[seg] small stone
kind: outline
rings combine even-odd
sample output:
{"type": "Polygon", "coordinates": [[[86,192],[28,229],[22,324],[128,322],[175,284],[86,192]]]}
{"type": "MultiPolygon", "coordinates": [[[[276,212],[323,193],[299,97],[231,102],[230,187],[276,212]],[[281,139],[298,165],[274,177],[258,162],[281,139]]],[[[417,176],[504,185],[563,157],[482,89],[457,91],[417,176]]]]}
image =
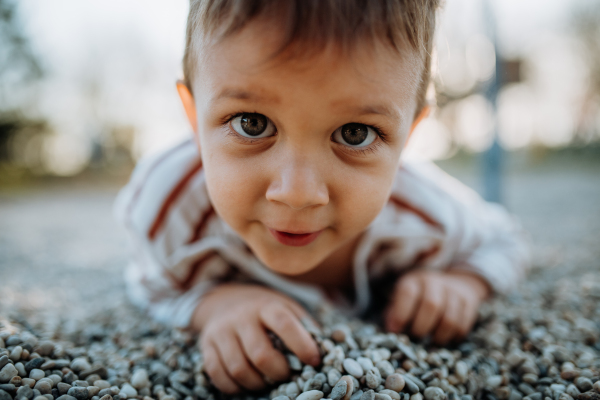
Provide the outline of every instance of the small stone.
{"type": "Polygon", "coordinates": [[[70,364],[70,369],[71,369],[76,373],[87,370],[89,370],[92,368],[90,364],[86,358],[82,357],[76,357],[70,364]]]}
{"type": "Polygon", "coordinates": [[[99,387],[95,386],[88,386],[87,388],[89,396],[91,397],[95,396],[99,393],[100,389],[99,387]]]}
{"type": "Polygon", "coordinates": [[[597,381],[593,384],[593,386],[594,390],[599,393],[600,393],[600,380],[599,380],[597,381]]]}
{"type": "Polygon", "coordinates": [[[119,395],[125,398],[129,398],[134,397],[138,395],[137,391],[134,387],[127,383],[125,383],[121,388],[119,395]]]}
{"type": "Polygon", "coordinates": [[[359,389],[350,397],[350,400],[360,400],[363,394],[363,391],[359,389]]]}
{"type": "Polygon", "coordinates": [[[39,396],[38,396],[33,399],[34,400],[48,400],[46,399],[48,398],[43,395],[39,396]]]}
{"type": "Polygon", "coordinates": [[[49,341],[43,341],[39,343],[37,347],[35,347],[35,352],[39,354],[40,356],[45,357],[49,357],[53,355],[54,349],[55,346],[53,342],[49,341]]]}
{"type": "Polygon", "coordinates": [[[358,389],[359,387],[358,381],[353,376],[347,375],[343,375],[338,382],[345,381],[347,385],[346,393],[342,400],[350,400],[355,388],[358,389]]]}
{"type": "Polygon", "coordinates": [[[319,400],[323,398],[324,394],[322,391],[316,390],[312,390],[300,394],[296,399],[297,400],[319,400]]]}
{"type": "Polygon", "coordinates": [[[334,368],[332,368],[327,374],[328,382],[330,386],[334,387],[342,376],[341,372],[334,368]]]}
{"type": "Polygon", "coordinates": [[[339,381],[333,388],[328,398],[332,400],[339,400],[346,395],[347,387],[348,386],[347,381],[343,380],[339,380],[339,381]]]}
{"type": "Polygon", "coordinates": [[[590,391],[588,392],[582,393],[576,398],[579,400],[600,400],[600,394],[595,392],[590,391]]]}
{"type": "Polygon", "coordinates": [[[296,382],[290,382],[286,387],[285,392],[288,397],[293,400],[297,397],[300,392],[300,391],[296,382]]]}
{"type": "Polygon", "coordinates": [[[74,397],[69,395],[63,395],[59,397],[55,400],[78,400],[74,397]]]}
{"type": "Polygon", "coordinates": [[[573,397],[566,393],[560,393],[560,394],[558,398],[560,400],[573,400],[573,397]]]}
{"type": "Polygon", "coordinates": [[[133,387],[137,389],[142,389],[142,388],[150,386],[150,380],[149,382],[148,372],[144,369],[137,369],[133,374],[130,381],[133,387]]]}
{"type": "Polygon", "coordinates": [[[72,396],[78,400],[86,400],[89,398],[89,394],[86,387],[81,387],[73,386],[68,390],[67,395],[72,396]]]}
{"type": "Polygon", "coordinates": [[[561,372],[561,378],[565,380],[572,380],[578,377],[579,375],[579,371],[574,369],[566,369],[561,372]]]}
{"type": "Polygon", "coordinates": [[[420,393],[414,393],[416,394],[412,394],[409,399],[412,400],[423,400],[423,395],[420,393]]]}
{"type": "Polygon", "coordinates": [[[380,393],[375,393],[375,400],[392,400],[392,399],[389,395],[379,392],[380,393]]]}
{"type": "Polygon", "coordinates": [[[93,382],[93,385],[99,387],[102,391],[102,389],[106,389],[110,387],[111,386],[109,382],[105,380],[97,380],[93,382]]]}
{"type": "Polygon", "coordinates": [[[565,392],[566,388],[566,386],[561,384],[551,384],[550,387],[551,390],[555,392],[559,392],[560,393],[565,392]]]}
{"type": "Polygon", "coordinates": [[[69,384],[62,382],[61,382],[57,384],[57,388],[59,392],[59,394],[63,395],[68,394],[69,388],[70,390],[72,386],[69,384]]]}
{"type": "Polygon", "coordinates": [[[18,362],[14,365],[18,372],[18,375],[21,377],[27,377],[27,372],[23,363],[22,362],[18,362]]]}
{"type": "Polygon", "coordinates": [[[17,375],[10,379],[9,384],[12,384],[16,386],[21,386],[22,384],[22,379],[21,377],[17,375]]]}
{"type": "Polygon", "coordinates": [[[44,370],[48,370],[52,369],[56,367],[56,362],[52,360],[49,360],[45,362],[38,368],[44,370]]]}
{"type": "MultiPolygon", "coordinates": [[[[401,376],[404,380],[406,390],[411,394],[415,394],[419,392],[420,390],[418,385],[406,375],[402,376],[401,376]]],[[[389,388],[392,390],[394,389],[389,388]]]]}
{"type": "Polygon", "coordinates": [[[366,375],[366,382],[367,386],[371,389],[375,389],[379,386],[380,380],[380,378],[374,374],[373,370],[369,370],[366,375]]]}
{"type": "Polygon", "coordinates": [[[106,378],[107,376],[107,371],[105,367],[101,366],[95,366],[97,367],[92,367],[88,369],[82,370],[79,374],[80,379],[85,379],[90,376],[93,375],[97,375],[101,378],[106,378]]]}
{"type": "Polygon", "coordinates": [[[377,363],[376,367],[379,371],[382,378],[385,379],[390,375],[394,373],[394,368],[390,362],[386,360],[382,360],[377,363]]]}
{"type": "Polygon", "coordinates": [[[542,393],[538,392],[536,392],[523,398],[523,400],[542,400],[542,393]]]}
{"type": "Polygon", "coordinates": [[[4,366],[0,371],[0,383],[5,383],[9,382],[12,378],[18,375],[18,372],[14,365],[9,363],[4,366]]]}
{"type": "Polygon", "coordinates": [[[468,372],[469,369],[467,364],[463,361],[459,361],[455,363],[454,372],[457,378],[462,382],[466,380],[468,372]]]}
{"type": "Polygon", "coordinates": [[[593,389],[593,385],[592,381],[588,378],[584,377],[579,377],[577,378],[576,378],[574,383],[581,392],[585,392],[589,391],[593,389]]]}
{"type": "Polygon", "coordinates": [[[364,372],[363,369],[360,364],[356,361],[350,358],[346,358],[343,362],[343,367],[346,372],[351,375],[358,379],[362,377],[364,372]]]}
{"type": "Polygon", "coordinates": [[[101,397],[100,396],[100,400],[113,400],[112,396],[109,394],[107,394],[101,397]]]}
{"type": "Polygon", "coordinates": [[[373,363],[372,360],[366,357],[358,357],[356,360],[360,366],[361,366],[364,371],[367,371],[375,367],[373,363]]]}
{"type": "Polygon", "coordinates": [[[373,390],[369,390],[365,392],[364,392],[361,397],[360,400],[374,400],[375,398],[375,393],[373,390]]]}
{"type": "Polygon", "coordinates": [[[301,371],[302,369],[302,364],[296,355],[288,354],[286,356],[289,366],[289,368],[293,371],[301,371]]]}
{"type": "Polygon", "coordinates": [[[9,384],[0,384],[0,390],[3,390],[7,392],[14,392],[16,388],[15,385],[9,384]]]}
{"type": "Polygon", "coordinates": [[[510,398],[512,391],[510,387],[506,386],[502,386],[497,388],[492,392],[497,399],[502,400],[507,400],[510,398]]]}
{"type": "Polygon", "coordinates": [[[446,396],[445,395],[444,391],[440,388],[436,387],[428,387],[424,390],[423,395],[425,399],[426,400],[444,400],[446,396]]]}
{"type": "Polygon", "coordinates": [[[31,387],[32,389],[35,385],[36,381],[34,379],[26,378],[22,378],[22,385],[26,385],[31,387]]]}
{"type": "Polygon", "coordinates": [[[5,391],[1,389],[0,390],[0,400],[13,400],[10,394],[9,394],[5,391]]]}
{"type": "Polygon", "coordinates": [[[527,373],[522,376],[522,380],[527,383],[533,385],[537,383],[539,378],[538,379],[538,375],[531,373],[527,373]]]}
{"type": "MultiPolygon", "coordinates": [[[[405,383],[406,385],[404,378],[399,374],[395,373],[388,376],[385,381],[385,388],[396,392],[399,392],[405,387],[405,383]]],[[[416,389],[415,393],[418,392],[418,386],[416,389]]]]}
{"type": "Polygon", "coordinates": [[[39,390],[41,394],[50,394],[52,389],[52,384],[48,382],[48,380],[43,379],[45,380],[39,380],[33,388],[39,390]]]}
{"type": "Polygon", "coordinates": [[[7,355],[2,355],[4,356],[0,356],[0,370],[7,364],[9,363],[9,359],[7,355]]]}
{"type": "Polygon", "coordinates": [[[16,397],[17,398],[26,398],[31,400],[34,396],[33,389],[28,386],[22,386],[17,390],[16,397]]]}
{"type": "Polygon", "coordinates": [[[322,388],[322,382],[317,379],[311,378],[306,381],[304,386],[303,387],[303,392],[313,391],[314,390],[321,390],[322,388]]]}
{"type": "Polygon", "coordinates": [[[73,382],[72,385],[78,387],[86,387],[90,386],[88,382],[84,380],[77,380],[73,382]]]}
{"type": "Polygon", "coordinates": [[[32,369],[29,374],[29,378],[33,379],[37,381],[45,377],[45,372],[40,369],[32,369]]]}
{"type": "Polygon", "coordinates": [[[396,391],[388,389],[383,389],[378,392],[378,393],[387,395],[393,400],[400,400],[400,395],[396,391]]]}
{"type": "Polygon", "coordinates": [[[495,375],[488,377],[486,381],[486,386],[490,388],[496,388],[500,386],[503,380],[503,377],[500,375],[495,375]]]}
{"type": "Polygon", "coordinates": [[[273,400],[290,400],[290,398],[289,397],[284,395],[279,395],[281,396],[278,396],[272,399],[273,400]]]}
{"type": "Polygon", "coordinates": [[[11,352],[9,356],[10,359],[15,362],[19,361],[21,357],[23,349],[21,346],[15,346],[11,352]]]}
{"type": "Polygon", "coordinates": [[[21,337],[18,335],[11,335],[5,341],[7,346],[15,346],[20,344],[21,343],[22,343],[21,337]]]}

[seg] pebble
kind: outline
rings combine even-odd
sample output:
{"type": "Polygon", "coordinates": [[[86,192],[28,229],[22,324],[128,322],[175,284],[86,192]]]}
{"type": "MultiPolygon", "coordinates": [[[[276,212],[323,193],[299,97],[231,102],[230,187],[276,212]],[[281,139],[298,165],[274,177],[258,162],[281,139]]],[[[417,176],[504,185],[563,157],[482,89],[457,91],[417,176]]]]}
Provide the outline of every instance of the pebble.
{"type": "Polygon", "coordinates": [[[444,391],[440,388],[436,387],[428,387],[424,390],[423,395],[425,399],[426,400],[444,400],[446,396],[445,395],[444,391]]]}
{"type": "Polygon", "coordinates": [[[372,370],[369,370],[366,375],[366,379],[365,379],[367,387],[372,388],[370,389],[375,389],[378,387],[380,382],[380,378],[377,376],[375,374],[372,370]]]}
{"type": "Polygon", "coordinates": [[[78,400],[74,397],[69,395],[63,395],[59,397],[55,400],[78,400]]]}
{"type": "Polygon", "coordinates": [[[389,395],[379,392],[377,393],[375,393],[375,400],[392,400],[392,399],[389,395]]]}
{"type": "Polygon", "coordinates": [[[387,389],[383,389],[379,391],[379,393],[388,395],[392,400],[400,400],[400,396],[397,391],[387,389]]]}
{"type": "Polygon", "coordinates": [[[119,395],[125,398],[129,398],[137,396],[138,394],[137,390],[132,386],[130,384],[126,383],[121,388],[119,395]]]}
{"type": "Polygon", "coordinates": [[[592,381],[588,378],[584,377],[579,377],[577,378],[576,378],[574,383],[581,392],[586,392],[592,390],[593,386],[593,385],[592,381]]]}
{"type": "Polygon", "coordinates": [[[91,397],[95,396],[99,393],[100,389],[99,387],[95,386],[89,386],[86,388],[88,391],[89,397],[91,397]]]}
{"type": "Polygon", "coordinates": [[[50,394],[52,390],[52,384],[47,381],[49,380],[39,380],[33,388],[39,390],[41,394],[50,394]]]}
{"type": "Polygon", "coordinates": [[[490,388],[496,388],[500,386],[503,380],[503,377],[499,375],[494,375],[487,378],[486,382],[486,386],[490,388]]]}
{"type": "Polygon", "coordinates": [[[19,362],[18,362],[14,365],[18,372],[18,375],[21,377],[27,377],[27,372],[23,363],[19,362]]]}
{"type": "Polygon", "coordinates": [[[15,346],[11,352],[9,356],[10,359],[15,362],[19,361],[21,357],[23,350],[24,349],[20,346],[15,346]]]}
{"type": "Polygon", "coordinates": [[[340,380],[333,388],[331,392],[328,397],[329,399],[334,400],[339,400],[345,396],[346,394],[347,389],[348,385],[346,381],[344,380],[340,380]]]}
{"type": "MultiPolygon", "coordinates": [[[[405,386],[405,383],[406,385],[404,378],[399,374],[395,373],[388,376],[385,381],[385,388],[396,392],[400,392],[405,386]]],[[[418,387],[415,389],[417,389],[415,393],[418,392],[418,387]]]]}
{"type": "Polygon", "coordinates": [[[290,400],[290,398],[289,397],[284,395],[279,395],[281,396],[278,396],[272,399],[273,400],[290,400]]]}
{"type": "Polygon", "coordinates": [[[331,369],[327,374],[328,382],[331,387],[335,386],[341,377],[342,375],[340,371],[336,369],[331,369]]]}
{"type": "Polygon", "coordinates": [[[12,396],[5,391],[1,389],[0,390],[0,400],[12,400],[12,396]]]}
{"type": "Polygon", "coordinates": [[[371,359],[366,357],[358,357],[356,360],[357,363],[361,366],[364,371],[367,371],[375,367],[371,359]]]}
{"type": "Polygon", "coordinates": [[[414,393],[416,394],[412,394],[409,399],[412,400],[423,400],[423,395],[420,393],[414,393]]]}
{"type": "Polygon", "coordinates": [[[3,355],[1,356],[0,357],[0,370],[7,364],[9,363],[9,359],[7,355],[3,355]]]}
{"type": "Polygon", "coordinates": [[[339,382],[341,381],[345,381],[347,386],[346,394],[345,395],[342,399],[343,400],[349,400],[354,392],[356,388],[357,391],[359,387],[358,381],[353,377],[349,375],[346,375],[341,377],[339,382]]]}
{"type": "Polygon", "coordinates": [[[593,385],[594,390],[599,393],[600,393],[600,380],[597,380],[593,385]]]}
{"type": "Polygon", "coordinates": [[[150,383],[148,373],[145,369],[137,369],[133,374],[130,381],[133,387],[137,389],[142,389],[142,388],[150,386],[150,383]]]}
{"type": "Polygon", "coordinates": [[[67,393],[68,395],[73,397],[78,400],[86,400],[89,398],[89,394],[87,388],[83,387],[78,387],[74,386],[69,389],[67,393]]]}
{"type": "Polygon", "coordinates": [[[40,396],[38,396],[33,399],[34,400],[48,400],[48,398],[46,396],[42,395],[40,396]]]}
{"type": "Polygon", "coordinates": [[[106,389],[110,387],[111,386],[109,382],[105,380],[97,380],[93,382],[93,385],[98,387],[101,389],[106,389]]]}
{"type": "Polygon", "coordinates": [[[322,391],[316,390],[312,390],[300,394],[296,399],[297,400],[319,400],[323,398],[324,394],[322,391]]]}
{"type": "Polygon", "coordinates": [[[365,391],[360,398],[360,400],[374,400],[375,398],[375,392],[372,390],[367,390],[369,391],[365,391]]]}
{"type": "Polygon", "coordinates": [[[35,386],[36,381],[34,379],[26,378],[22,378],[22,385],[26,385],[32,388],[35,386]]]}
{"type": "Polygon", "coordinates": [[[4,366],[0,371],[0,383],[5,383],[9,382],[12,378],[18,375],[18,372],[14,365],[9,363],[4,366]]]}
{"type": "Polygon", "coordinates": [[[59,394],[63,395],[68,393],[69,389],[71,389],[72,386],[71,385],[66,383],[61,382],[57,384],[57,388],[59,392],[59,394]]]}
{"type": "Polygon", "coordinates": [[[343,367],[346,372],[351,375],[358,379],[362,377],[364,373],[363,369],[360,364],[356,361],[350,358],[346,358],[343,362],[343,367]]]}
{"type": "Polygon", "coordinates": [[[92,368],[90,364],[86,358],[82,357],[77,357],[70,363],[70,367],[75,373],[80,372],[85,370],[89,370],[92,368]]]}
{"type": "Polygon", "coordinates": [[[29,374],[29,378],[33,379],[37,381],[45,377],[45,372],[40,369],[32,369],[29,374]]]}
{"type": "Polygon", "coordinates": [[[404,388],[405,387],[407,391],[411,394],[415,394],[419,392],[420,390],[418,385],[406,375],[404,375],[403,377],[405,384],[404,388]]]}
{"type": "Polygon", "coordinates": [[[34,395],[33,389],[28,386],[22,386],[17,389],[16,396],[18,398],[24,398],[31,399],[35,396],[34,395]]]}

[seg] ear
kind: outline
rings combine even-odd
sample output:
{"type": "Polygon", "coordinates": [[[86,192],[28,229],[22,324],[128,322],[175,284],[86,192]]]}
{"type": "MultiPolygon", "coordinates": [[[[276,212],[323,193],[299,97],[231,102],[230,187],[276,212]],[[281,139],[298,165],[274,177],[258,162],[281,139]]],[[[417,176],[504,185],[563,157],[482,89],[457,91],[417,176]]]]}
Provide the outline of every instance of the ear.
{"type": "Polygon", "coordinates": [[[429,106],[425,106],[421,111],[419,115],[415,118],[412,124],[407,140],[407,143],[415,129],[422,120],[426,118],[429,114],[431,110],[429,106]]]}
{"type": "Polygon", "coordinates": [[[182,80],[178,80],[176,84],[177,90],[181,100],[189,122],[193,130],[197,135],[198,131],[197,116],[194,98],[193,97],[188,87],[184,83],[182,80]]]}

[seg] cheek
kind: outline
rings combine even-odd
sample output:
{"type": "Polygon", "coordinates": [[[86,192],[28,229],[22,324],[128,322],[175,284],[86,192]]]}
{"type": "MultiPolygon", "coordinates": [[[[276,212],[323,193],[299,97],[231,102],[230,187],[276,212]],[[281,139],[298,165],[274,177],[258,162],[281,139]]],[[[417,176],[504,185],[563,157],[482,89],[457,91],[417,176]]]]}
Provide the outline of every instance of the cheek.
{"type": "Polygon", "coordinates": [[[239,232],[244,228],[245,222],[252,219],[254,212],[254,208],[264,196],[263,186],[259,166],[246,160],[230,156],[217,145],[204,141],[202,148],[202,156],[209,196],[218,215],[233,228],[239,232]]]}

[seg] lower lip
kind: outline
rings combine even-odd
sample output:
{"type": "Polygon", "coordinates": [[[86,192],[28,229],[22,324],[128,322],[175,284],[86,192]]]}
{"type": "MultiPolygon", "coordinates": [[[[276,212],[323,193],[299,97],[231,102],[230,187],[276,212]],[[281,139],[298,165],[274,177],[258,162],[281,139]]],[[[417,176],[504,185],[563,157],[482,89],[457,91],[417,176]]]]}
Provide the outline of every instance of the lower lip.
{"type": "Polygon", "coordinates": [[[279,231],[269,228],[270,233],[274,236],[276,240],[285,245],[298,247],[305,246],[313,242],[322,232],[322,230],[316,232],[304,234],[293,234],[279,231]]]}

